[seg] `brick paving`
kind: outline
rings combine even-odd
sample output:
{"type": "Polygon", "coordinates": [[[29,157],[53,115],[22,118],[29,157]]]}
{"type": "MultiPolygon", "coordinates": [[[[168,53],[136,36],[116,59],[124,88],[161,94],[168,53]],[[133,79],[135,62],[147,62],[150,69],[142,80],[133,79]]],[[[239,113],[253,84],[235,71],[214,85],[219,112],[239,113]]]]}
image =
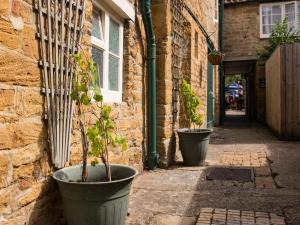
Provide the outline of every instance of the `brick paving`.
{"type": "Polygon", "coordinates": [[[184,167],[179,164],[167,170],[161,169],[149,172],[145,172],[135,180],[129,208],[130,213],[127,219],[126,225],[226,225],[300,225],[300,143],[294,142],[283,142],[278,140],[263,127],[256,124],[244,124],[236,126],[228,125],[216,129],[211,138],[205,167],[184,167]],[[234,181],[206,180],[207,170],[212,167],[253,168],[254,176],[254,182],[238,182],[234,181]]]}
{"type": "Polygon", "coordinates": [[[283,216],[280,216],[273,213],[260,212],[225,209],[215,208],[202,208],[199,214],[196,225],[286,225],[285,221],[283,216]]]}
{"type": "MultiPolygon", "coordinates": [[[[272,177],[272,176],[269,164],[267,159],[267,155],[265,151],[260,150],[258,151],[249,152],[245,151],[224,151],[221,157],[220,161],[220,165],[232,167],[253,167],[254,169],[255,180],[255,184],[257,188],[276,188],[276,185],[272,177]]],[[[242,150],[244,149],[239,149],[242,150]]]]}

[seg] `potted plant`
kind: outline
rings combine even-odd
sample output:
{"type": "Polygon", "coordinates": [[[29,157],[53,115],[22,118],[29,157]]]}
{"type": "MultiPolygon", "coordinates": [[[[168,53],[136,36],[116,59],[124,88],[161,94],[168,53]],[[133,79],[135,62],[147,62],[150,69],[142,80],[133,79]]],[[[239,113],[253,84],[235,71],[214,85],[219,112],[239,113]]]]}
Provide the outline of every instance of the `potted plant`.
{"type": "Polygon", "coordinates": [[[204,129],[196,128],[196,126],[199,127],[203,124],[203,117],[200,112],[201,102],[199,98],[197,97],[195,92],[190,85],[186,80],[182,79],[180,86],[183,103],[185,109],[186,117],[190,125],[193,125],[193,128],[184,128],[178,130],[179,144],[180,149],[182,154],[183,160],[184,165],[189,166],[197,166],[202,165],[205,161],[209,142],[209,138],[212,130],[208,129],[204,129]]]}
{"type": "Polygon", "coordinates": [[[223,60],[225,55],[222,52],[214,50],[212,51],[210,51],[208,55],[208,61],[213,65],[219,65],[221,64],[223,60]]]}
{"type": "Polygon", "coordinates": [[[72,98],[76,102],[77,106],[82,142],[83,158],[83,164],[64,168],[55,172],[52,176],[58,183],[63,202],[64,210],[68,225],[121,225],[125,223],[127,212],[129,196],[132,181],[138,172],[133,168],[123,165],[110,164],[109,157],[109,149],[115,147],[121,147],[123,151],[127,148],[125,139],[115,133],[115,124],[110,114],[112,110],[111,106],[103,104],[103,99],[98,86],[96,69],[94,62],[80,54],[72,56],[72,60],[74,68],[72,98]],[[84,112],[90,106],[95,104],[99,111],[93,113],[96,123],[90,126],[86,124],[84,112]],[[92,158],[91,165],[88,165],[88,156],[92,158]],[[98,163],[102,160],[102,164],[98,163]]]}

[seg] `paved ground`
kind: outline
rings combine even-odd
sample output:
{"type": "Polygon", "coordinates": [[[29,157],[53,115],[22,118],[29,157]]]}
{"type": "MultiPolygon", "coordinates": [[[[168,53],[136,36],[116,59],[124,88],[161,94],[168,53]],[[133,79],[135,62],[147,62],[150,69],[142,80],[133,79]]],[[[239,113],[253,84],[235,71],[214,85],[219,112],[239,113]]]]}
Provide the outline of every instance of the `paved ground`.
{"type": "Polygon", "coordinates": [[[216,129],[212,136],[207,159],[207,167],[189,167],[175,166],[168,170],[157,170],[153,172],[145,172],[135,180],[133,191],[130,201],[129,214],[126,225],[210,225],[214,224],[241,225],[284,225],[300,225],[300,143],[279,141],[264,128],[258,125],[244,122],[245,123],[231,123],[216,129]],[[253,182],[206,180],[206,174],[212,167],[229,167],[252,169],[254,177],[253,182]]]}

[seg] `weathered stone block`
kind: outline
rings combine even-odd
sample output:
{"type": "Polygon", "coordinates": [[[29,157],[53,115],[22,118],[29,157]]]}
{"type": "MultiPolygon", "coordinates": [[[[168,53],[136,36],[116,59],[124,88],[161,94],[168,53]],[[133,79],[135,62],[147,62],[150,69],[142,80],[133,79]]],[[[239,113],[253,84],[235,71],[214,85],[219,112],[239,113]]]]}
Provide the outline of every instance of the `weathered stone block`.
{"type": "Polygon", "coordinates": [[[22,165],[19,167],[13,169],[13,178],[14,180],[23,179],[27,179],[34,176],[35,166],[34,164],[25,164],[27,165],[22,165]]]}
{"type": "Polygon", "coordinates": [[[12,166],[10,162],[10,157],[8,153],[6,152],[1,152],[0,155],[0,188],[8,186],[11,182],[12,181],[11,177],[12,173],[12,166]]]}
{"type": "MultiPolygon", "coordinates": [[[[8,47],[8,48],[15,49],[19,48],[20,46],[19,32],[15,30],[10,22],[1,18],[0,19],[0,28],[1,26],[0,33],[0,44],[1,44],[8,47]]],[[[0,60],[0,66],[1,64],[1,58],[0,60]]],[[[1,55],[1,51],[0,53],[1,55]]]]}
{"type": "Polygon", "coordinates": [[[36,38],[36,30],[33,28],[29,26],[25,25],[23,30],[22,33],[22,41],[23,39],[22,45],[22,49],[25,55],[35,59],[39,59],[38,42],[38,41],[36,38]]]}
{"type": "Polygon", "coordinates": [[[42,191],[42,189],[43,183],[35,183],[31,188],[21,193],[20,194],[17,198],[18,205],[21,207],[26,205],[32,202],[38,198],[42,191]]]}
{"type": "Polygon", "coordinates": [[[3,134],[3,135],[0,141],[0,149],[9,149],[13,148],[27,146],[25,145],[31,144],[43,139],[44,135],[43,124],[40,122],[36,120],[30,121],[31,120],[27,120],[12,124],[11,124],[0,127],[0,133],[3,134]]]}
{"type": "Polygon", "coordinates": [[[9,0],[0,0],[0,14],[6,16],[9,12],[9,0]]]}
{"type": "MultiPolygon", "coordinates": [[[[0,51],[0,82],[6,83],[7,84],[11,84],[25,86],[40,86],[41,84],[41,73],[36,62],[31,61],[26,58],[21,56],[17,54],[13,54],[8,52],[0,51]]],[[[0,37],[2,36],[0,33],[0,37]]]]}
{"type": "Polygon", "coordinates": [[[31,24],[33,21],[33,14],[32,7],[28,7],[30,6],[26,3],[20,0],[13,0],[12,3],[11,11],[13,15],[17,16],[22,17],[25,23],[27,23],[31,24]]]}
{"type": "Polygon", "coordinates": [[[3,89],[1,90],[0,88],[0,110],[2,110],[7,107],[9,106],[13,106],[15,101],[15,91],[13,90],[7,90],[3,89]]]}
{"type": "Polygon", "coordinates": [[[44,146],[42,144],[38,143],[33,143],[35,144],[28,145],[22,148],[15,149],[11,151],[12,158],[12,162],[13,166],[20,166],[24,164],[26,164],[34,162],[40,159],[43,155],[43,150],[44,146]]]}

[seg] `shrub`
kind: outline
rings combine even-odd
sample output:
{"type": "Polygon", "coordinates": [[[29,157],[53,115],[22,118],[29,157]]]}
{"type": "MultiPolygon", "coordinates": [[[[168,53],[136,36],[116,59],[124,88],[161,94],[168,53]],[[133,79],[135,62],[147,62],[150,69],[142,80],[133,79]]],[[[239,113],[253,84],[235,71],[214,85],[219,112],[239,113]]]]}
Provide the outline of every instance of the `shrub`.
{"type": "Polygon", "coordinates": [[[258,58],[264,61],[265,61],[270,57],[277,47],[278,46],[284,44],[289,44],[293,43],[298,42],[300,41],[300,33],[299,31],[289,30],[288,25],[288,18],[286,17],[282,22],[278,22],[273,30],[267,46],[262,50],[257,53],[258,54],[258,58]]]}
{"type": "Polygon", "coordinates": [[[181,82],[181,94],[183,99],[183,103],[184,105],[187,118],[191,124],[201,126],[203,123],[203,117],[200,113],[201,101],[196,95],[190,84],[184,79],[182,79],[181,82]]]}

